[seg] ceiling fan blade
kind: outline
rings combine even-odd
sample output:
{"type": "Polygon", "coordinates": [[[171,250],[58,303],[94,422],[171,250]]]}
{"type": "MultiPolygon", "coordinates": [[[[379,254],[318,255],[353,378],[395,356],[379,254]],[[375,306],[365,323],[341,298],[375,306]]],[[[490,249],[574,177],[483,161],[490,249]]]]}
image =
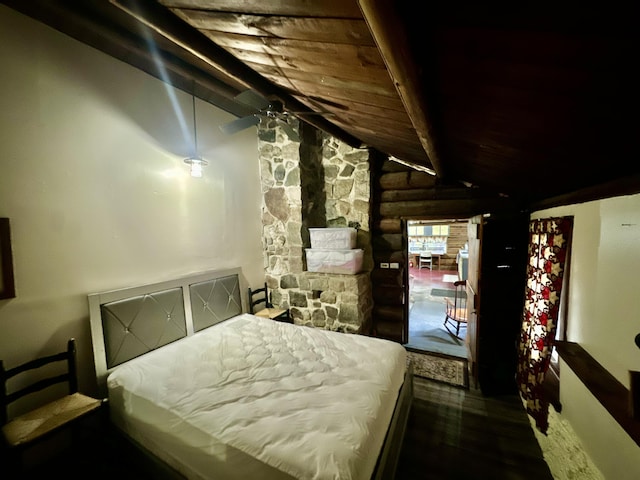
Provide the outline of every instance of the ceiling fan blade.
{"type": "Polygon", "coordinates": [[[277,122],[285,132],[289,138],[290,140],[298,142],[300,141],[300,139],[297,133],[286,121],[280,119],[276,119],[277,122]]]}
{"type": "Polygon", "coordinates": [[[245,129],[256,125],[260,123],[260,118],[256,115],[249,115],[251,116],[242,117],[231,122],[220,126],[220,130],[226,134],[230,135],[238,132],[245,129]]]}
{"type": "Polygon", "coordinates": [[[254,90],[245,90],[234,97],[234,101],[235,100],[246,105],[254,108],[260,111],[268,108],[272,104],[269,100],[254,90]]]}

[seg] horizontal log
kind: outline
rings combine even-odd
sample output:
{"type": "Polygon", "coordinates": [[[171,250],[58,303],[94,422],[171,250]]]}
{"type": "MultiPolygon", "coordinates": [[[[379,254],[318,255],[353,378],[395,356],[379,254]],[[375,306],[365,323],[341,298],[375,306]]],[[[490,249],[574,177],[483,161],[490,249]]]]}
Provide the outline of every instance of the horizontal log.
{"type": "Polygon", "coordinates": [[[394,306],[380,304],[374,294],[374,305],[372,313],[372,332],[374,336],[398,342],[403,342],[407,340],[407,336],[405,330],[405,319],[407,304],[393,305],[394,306]]]}
{"type": "Polygon", "coordinates": [[[422,200],[433,200],[436,195],[435,189],[411,189],[409,190],[387,190],[382,192],[380,198],[382,202],[411,201],[422,200]]]}
{"type": "Polygon", "coordinates": [[[436,177],[420,171],[411,170],[406,172],[397,172],[385,173],[380,176],[379,183],[381,190],[397,190],[419,188],[426,188],[435,186],[436,182],[436,177]]]}
{"type": "Polygon", "coordinates": [[[372,315],[373,315],[374,329],[376,324],[385,323],[395,324],[402,326],[404,317],[403,310],[404,306],[394,306],[374,305],[372,315]]]}
{"type": "Polygon", "coordinates": [[[389,263],[393,262],[402,265],[404,265],[406,261],[406,255],[403,250],[374,249],[373,254],[374,260],[377,265],[384,262],[389,263]]]}
{"type": "Polygon", "coordinates": [[[374,250],[395,250],[395,251],[403,249],[403,234],[397,233],[399,234],[390,234],[374,235],[372,238],[372,245],[374,250]]]}
{"type": "Polygon", "coordinates": [[[401,218],[412,217],[447,218],[456,217],[470,217],[489,212],[494,213],[501,210],[510,210],[512,207],[512,203],[509,199],[503,198],[495,198],[491,199],[466,199],[444,200],[423,200],[391,202],[380,202],[378,214],[382,217],[397,217],[401,218]]]}
{"type": "Polygon", "coordinates": [[[382,233],[403,233],[403,225],[401,219],[382,219],[374,224],[374,231],[382,233]]]}
{"type": "Polygon", "coordinates": [[[401,343],[406,340],[404,333],[404,325],[402,321],[384,319],[374,316],[372,332],[374,336],[401,343]]]}
{"type": "Polygon", "coordinates": [[[396,190],[386,190],[381,193],[381,202],[407,201],[426,200],[444,200],[489,198],[498,199],[497,195],[476,188],[441,186],[434,186],[436,187],[423,189],[424,188],[405,190],[406,189],[396,190]]]}
{"type": "Polygon", "coordinates": [[[404,283],[404,269],[387,269],[375,268],[371,273],[371,281],[374,286],[380,285],[381,286],[402,286],[404,283]]]}
{"type": "Polygon", "coordinates": [[[395,306],[402,307],[405,299],[405,290],[403,286],[380,285],[374,285],[372,290],[376,305],[381,306],[395,306]]]}
{"type": "Polygon", "coordinates": [[[372,313],[375,319],[382,321],[403,323],[403,319],[404,317],[403,313],[404,307],[392,306],[388,306],[374,305],[372,313]]]}

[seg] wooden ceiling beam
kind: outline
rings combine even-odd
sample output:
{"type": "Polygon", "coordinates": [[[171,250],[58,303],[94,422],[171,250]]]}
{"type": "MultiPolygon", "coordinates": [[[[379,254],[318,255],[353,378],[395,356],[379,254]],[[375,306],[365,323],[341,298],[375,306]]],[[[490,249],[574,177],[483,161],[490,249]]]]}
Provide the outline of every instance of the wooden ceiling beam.
{"type": "Polygon", "coordinates": [[[625,177],[621,177],[607,182],[597,184],[553,197],[549,197],[532,203],[530,208],[532,211],[539,210],[561,206],[589,202],[619,196],[634,195],[640,193],[640,174],[631,174],[625,177]]]}
{"type": "Polygon", "coordinates": [[[413,56],[409,38],[404,25],[397,10],[397,6],[395,0],[358,0],[362,12],[403,103],[425,151],[438,177],[443,181],[448,181],[447,174],[439,154],[432,121],[429,117],[428,104],[416,65],[420,64],[413,56]]]}

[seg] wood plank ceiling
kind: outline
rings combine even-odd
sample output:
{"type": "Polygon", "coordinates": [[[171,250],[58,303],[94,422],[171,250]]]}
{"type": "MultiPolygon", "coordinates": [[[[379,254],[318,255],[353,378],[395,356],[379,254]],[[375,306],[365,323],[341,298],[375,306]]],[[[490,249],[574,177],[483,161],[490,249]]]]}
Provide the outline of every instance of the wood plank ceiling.
{"type": "Polygon", "coordinates": [[[639,191],[640,162],[636,159],[638,133],[638,77],[633,59],[637,57],[638,30],[630,2],[583,4],[537,2],[531,6],[490,7],[484,3],[440,2],[419,7],[415,2],[386,0],[145,0],[91,0],[84,2],[61,0],[22,2],[11,0],[2,2],[155,75],[151,51],[160,56],[173,83],[237,115],[249,115],[256,112],[233,98],[248,88],[274,100],[305,121],[353,145],[370,147],[417,167],[434,171],[440,185],[464,185],[512,198],[524,206],[544,203],[578,190],[613,185],[608,193],[639,191]]]}

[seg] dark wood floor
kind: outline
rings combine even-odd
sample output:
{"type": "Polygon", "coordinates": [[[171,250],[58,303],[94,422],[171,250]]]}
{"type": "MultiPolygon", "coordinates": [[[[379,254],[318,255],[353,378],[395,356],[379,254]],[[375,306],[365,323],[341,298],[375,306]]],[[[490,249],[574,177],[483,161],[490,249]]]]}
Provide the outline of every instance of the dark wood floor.
{"type": "MultiPolygon", "coordinates": [[[[414,398],[397,470],[396,480],[447,479],[472,480],[476,479],[507,480],[553,480],[531,427],[527,416],[517,395],[485,397],[477,390],[461,388],[421,378],[414,377],[414,398]]],[[[95,434],[88,437],[72,454],[67,453],[37,469],[30,475],[18,478],[51,478],[57,475],[66,479],[154,480],[160,478],[152,465],[138,466],[118,439],[107,434],[96,438],[95,434]]]]}
{"type": "Polygon", "coordinates": [[[415,377],[414,386],[414,400],[402,449],[396,476],[397,480],[428,479],[433,480],[450,479],[471,480],[475,479],[508,480],[554,480],[545,460],[518,395],[484,397],[479,390],[465,389],[415,377]]]}

